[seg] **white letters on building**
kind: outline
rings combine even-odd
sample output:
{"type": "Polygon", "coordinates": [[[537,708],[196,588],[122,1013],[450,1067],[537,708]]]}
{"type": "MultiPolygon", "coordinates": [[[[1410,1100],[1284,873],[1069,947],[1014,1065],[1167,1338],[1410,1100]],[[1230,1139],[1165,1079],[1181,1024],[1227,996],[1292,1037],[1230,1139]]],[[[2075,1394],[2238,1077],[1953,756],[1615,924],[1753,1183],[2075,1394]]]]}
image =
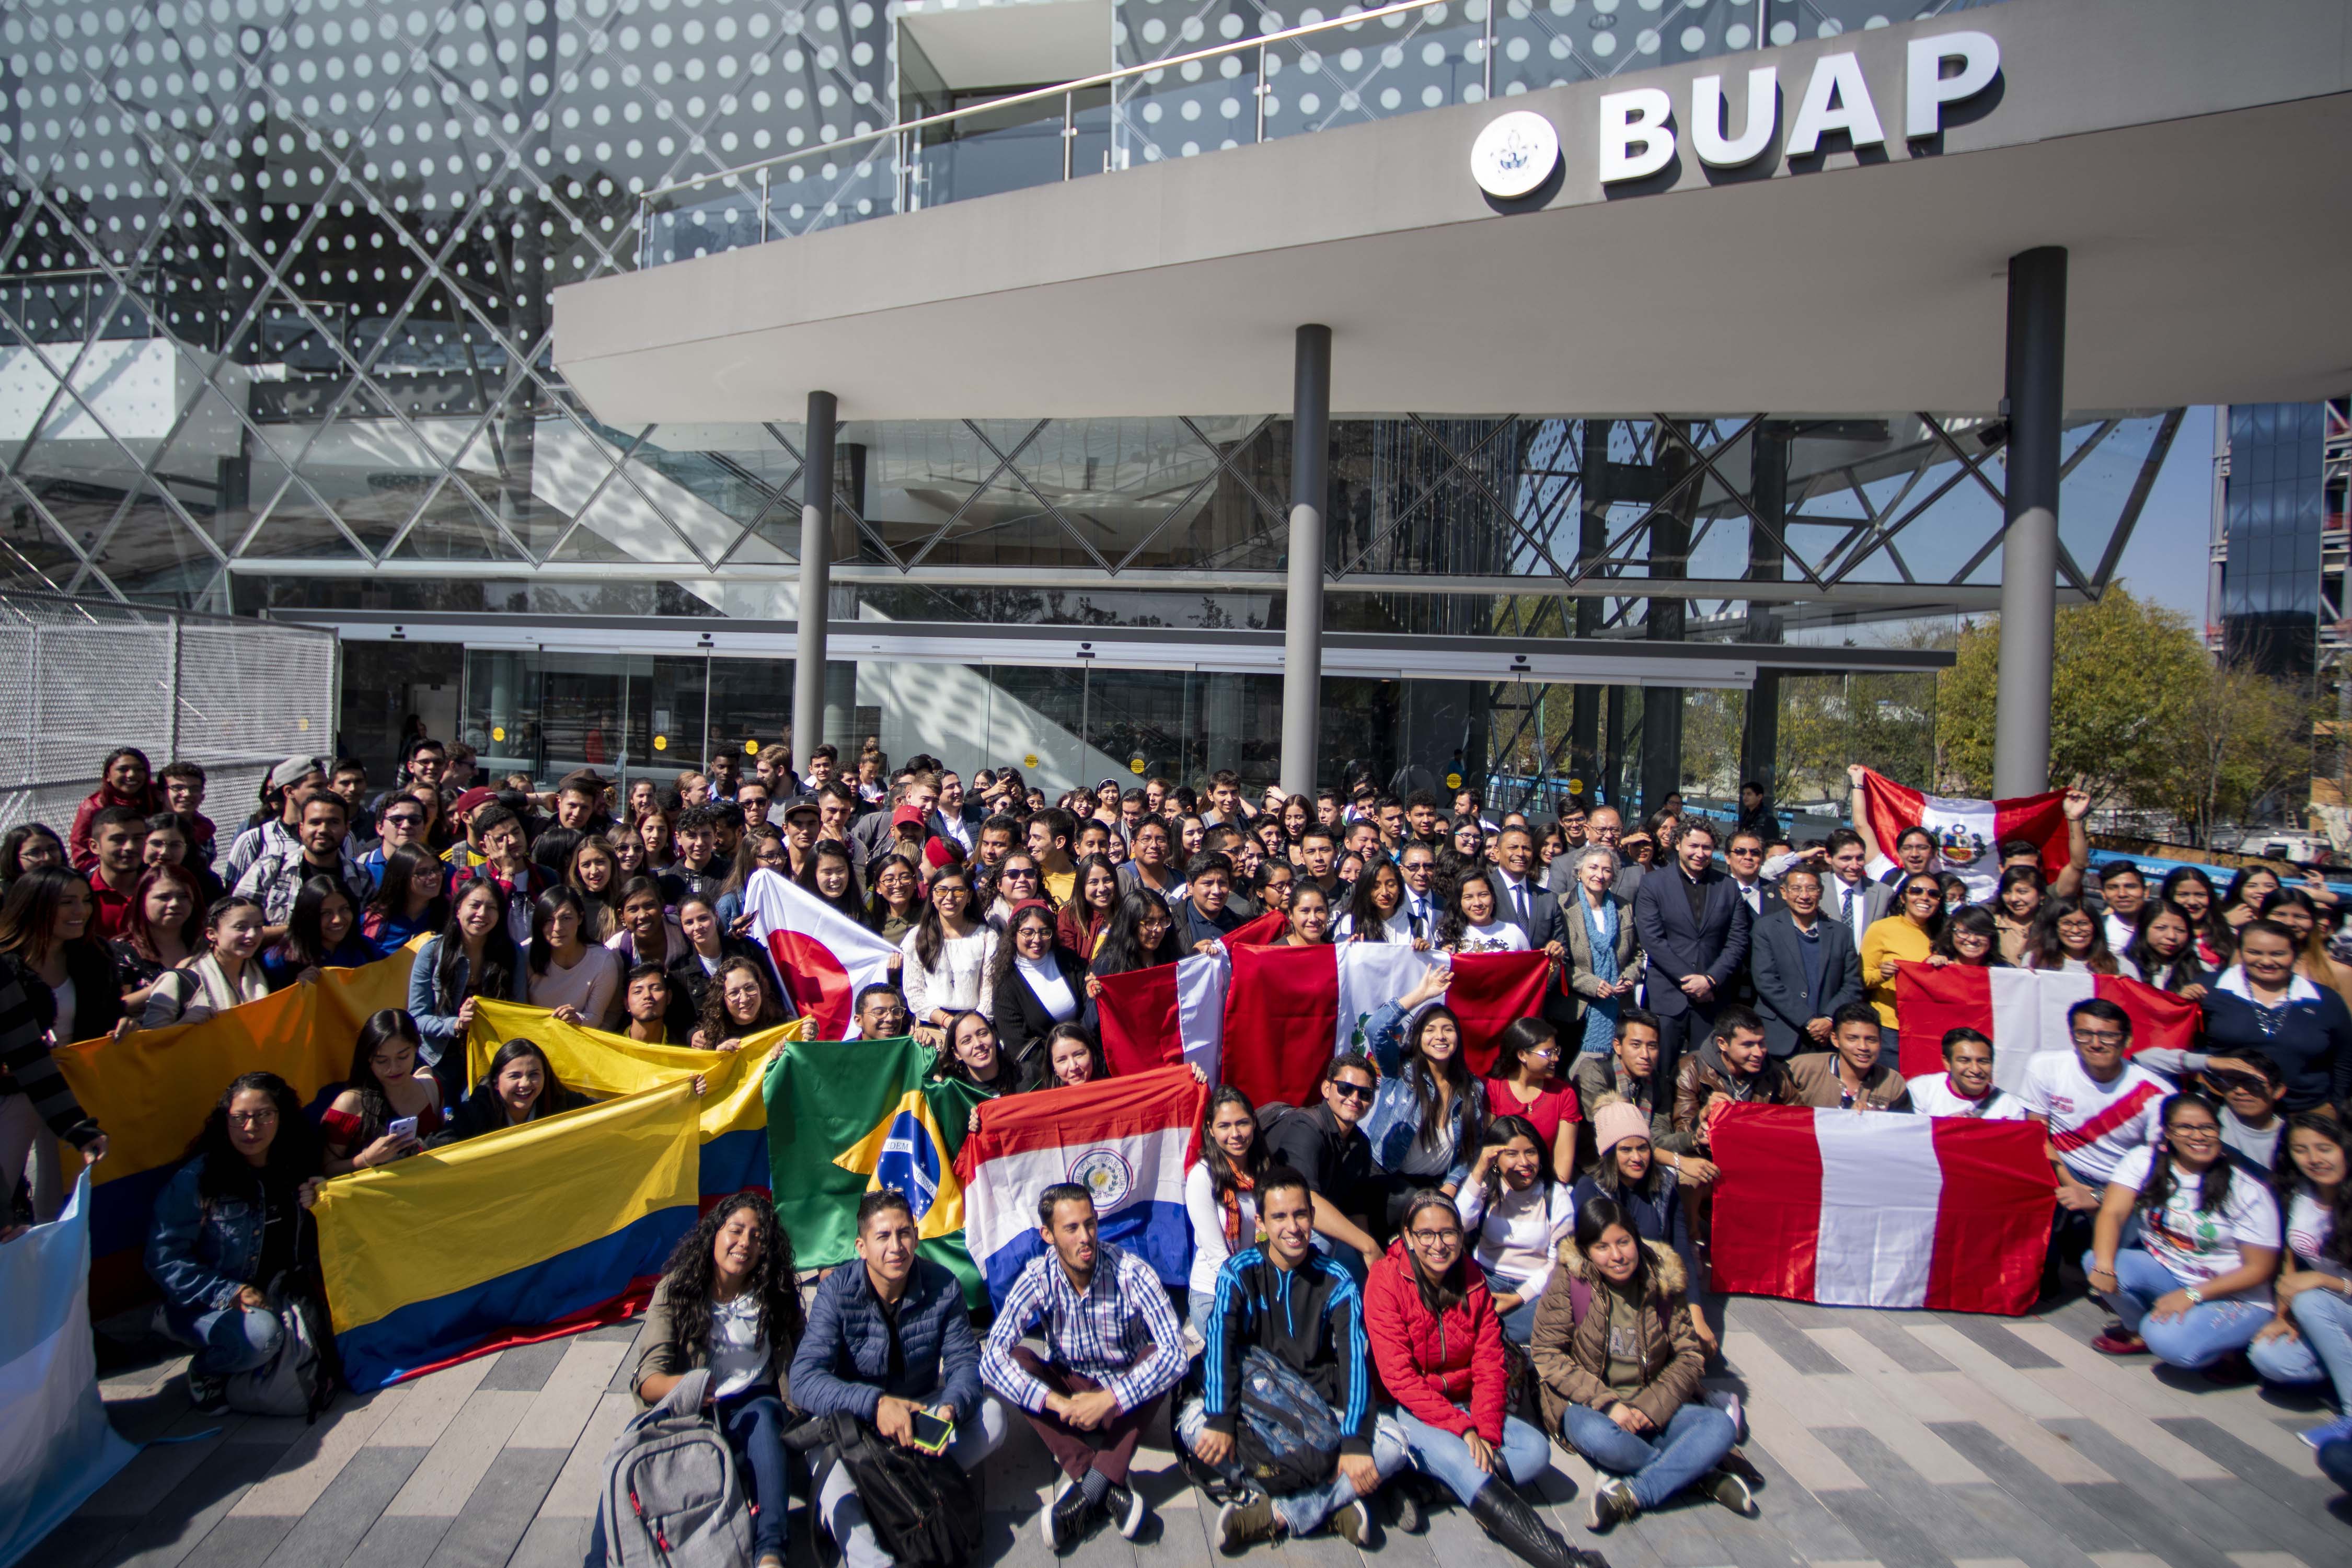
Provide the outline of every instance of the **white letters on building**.
{"type": "Polygon", "coordinates": [[[1753,161],[1766,150],[1776,126],[1778,114],[1777,67],[1764,66],[1748,70],[1745,127],[1734,136],[1724,134],[1725,103],[1720,75],[1696,77],[1692,85],[1689,127],[1693,148],[1703,163],[1718,168],[1735,167],[1753,161]]]}
{"type": "Polygon", "coordinates": [[[1967,31],[1912,40],[1908,47],[1905,135],[1913,139],[1931,137],[1939,132],[1942,105],[1966,100],[1989,87],[2000,70],[2000,51],[1996,40],[1982,32],[1967,31]],[[1942,62],[1955,58],[1963,63],[1958,74],[1947,78],[1941,75],[1942,62]]]}
{"type": "Polygon", "coordinates": [[[1603,184],[1644,178],[1664,169],[1675,155],[1675,141],[1668,121],[1672,110],[1672,100],[1663,89],[1646,88],[1603,95],[1600,106],[1600,177],[1603,184]]]}
{"type": "Polygon", "coordinates": [[[1822,135],[1835,131],[1846,132],[1853,146],[1883,145],[1886,139],[1855,54],[1841,51],[1817,59],[1801,103],[1790,125],[1785,149],[1789,157],[1806,157],[1817,152],[1822,135]]]}

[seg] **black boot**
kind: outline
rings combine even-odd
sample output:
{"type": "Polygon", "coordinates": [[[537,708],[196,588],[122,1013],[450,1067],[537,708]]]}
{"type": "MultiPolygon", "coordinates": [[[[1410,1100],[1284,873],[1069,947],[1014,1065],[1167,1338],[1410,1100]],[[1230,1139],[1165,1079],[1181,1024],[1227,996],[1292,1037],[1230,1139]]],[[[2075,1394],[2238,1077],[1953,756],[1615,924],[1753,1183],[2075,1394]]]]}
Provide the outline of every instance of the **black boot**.
{"type": "Polygon", "coordinates": [[[1500,1476],[1491,1478],[1474,1493],[1469,1509],[1473,1517],[1488,1536],[1535,1568],[1580,1568],[1582,1554],[1570,1549],[1559,1535],[1546,1525],[1529,1504],[1500,1476]]]}

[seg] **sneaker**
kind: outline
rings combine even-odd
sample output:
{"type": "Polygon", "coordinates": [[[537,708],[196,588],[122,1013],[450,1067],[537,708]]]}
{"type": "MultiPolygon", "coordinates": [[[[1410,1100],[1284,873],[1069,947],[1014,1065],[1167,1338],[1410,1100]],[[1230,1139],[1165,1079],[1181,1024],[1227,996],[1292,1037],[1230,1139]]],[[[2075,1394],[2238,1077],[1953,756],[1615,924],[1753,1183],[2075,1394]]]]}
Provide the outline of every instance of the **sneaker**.
{"type": "Polygon", "coordinates": [[[2300,1439],[2315,1450],[2327,1443],[2352,1439],[2352,1415],[2340,1415],[2334,1420],[2299,1434],[2300,1439]]]}
{"type": "Polygon", "coordinates": [[[1589,1531],[1599,1532],[1620,1521],[1633,1518],[1639,1511],[1638,1504],[1627,1482],[1621,1478],[1610,1478],[1595,1486],[1589,1508],[1586,1527],[1589,1531]]]}
{"type": "Polygon", "coordinates": [[[1131,1542],[1137,1540],[1145,1529],[1151,1516],[1150,1509],[1139,1495],[1126,1485],[1114,1483],[1109,1489],[1106,1502],[1107,1510],[1119,1535],[1131,1542]]]}
{"type": "Polygon", "coordinates": [[[1360,1549],[1366,1549],[1377,1544],[1370,1512],[1363,1500],[1359,1498],[1334,1512],[1327,1521],[1329,1529],[1350,1544],[1360,1549]]]}
{"type": "Polygon", "coordinates": [[[2133,1355],[2147,1353],[2147,1347],[2141,1336],[2125,1328],[2118,1320],[2110,1323],[2102,1332],[2090,1341],[2091,1348],[2101,1353],[2113,1356],[2133,1355]]]}
{"type": "Polygon", "coordinates": [[[1276,1521],[1270,1497],[1255,1491],[1246,1498],[1222,1505],[1216,1521],[1221,1552],[1229,1556],[1238,1555],[1250,1542],[1273,1539],[1276,1531],[1276,1521]]]}
{"type": "Polygon", "coordinates": [[[1754,1510],[1752,1496],[1745,1479],[1727,1468],[1717,1468],[1703,1480],[1702,1485],[1706,1495],[1736,1514],[1745,1518],[1752,1516],[1754,1510]]]}
{"type": "Polygon", "coordinates": [[[1093,1510],[1081,1486],[1065,1475],[1058,1479],[1057,1489],[1051,1503],[1040,1514],[1040,1530],[1049,1551],[1058,1553],[1076,1544],[1085,1535],[1093,1510]]]}
{"type": "Polygon", "coordinates": [[[195,1410],[201,1413],[218,1413],[226,1409],[226,1378],[202,1375],[191,1372],[188,1375],[189,1394],[195,1410]]]}
{"type": "Polygon", "coordinates": [[[1415,1483],[1419,1479],[1417,1473],[1409,1470],[1393,1479],[1383,1489],[1391,1494],[1393,1521],[1397,1529],[1408,1534],[1420,1534],[1425,1527],[1426,1521],[1419,1488],[1415,1483]]]}

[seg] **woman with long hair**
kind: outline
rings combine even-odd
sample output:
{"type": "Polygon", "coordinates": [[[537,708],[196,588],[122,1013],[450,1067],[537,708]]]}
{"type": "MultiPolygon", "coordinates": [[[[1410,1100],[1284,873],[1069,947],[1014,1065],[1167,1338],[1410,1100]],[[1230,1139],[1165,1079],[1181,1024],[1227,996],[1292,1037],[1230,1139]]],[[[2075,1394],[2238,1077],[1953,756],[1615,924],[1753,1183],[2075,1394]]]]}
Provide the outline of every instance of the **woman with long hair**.
{"type": "Polygon", "coordinates": [[[2011,967],[2001,952],[2000,926],[1992,906],[1982,904],[1969,904],[1956,910],[1948,908],[1941,929],[1933,941],[1927,963],[1935,967],[1951,966],[1989,968],[2011,967]]]}
{"type": "Polygon", "coordinates": [[[607,837],[614,859],[617,882],[623,885],[634,878],[649,874],[642,840],[631,827],[620,826],[614,829],[607,837]]]}
{"type": "Polygon", "coordinates": [[[1448,832],[1446,840],[1447,846],[1462,862],[1470,865],[1482,864],[1485,858],[1486,837],[1484,827],[1475,814],[1465,814],[1455,819],[1448,832]]]}
{"type": "Polygon", "coordinates": [[[1594,1132],[1597,1163],[1578,1178],[1570,1200],[1579,1208],[1592,1196],[1608,1196],[1633,1212],[1642,1223],[1643,1234],[1680,1253],[1690,1250],[1692,1240],[1686,1206],[1682,1201],[1679,1170],[1659,1159],[1651,1139],[1653,1122],[1639,1106],[1611,1094],[1594,1096],[1582,1106],[1594,1132]]]}
{"type": "Polygon", "coordinates": [[[579,895],[584,914],[583,940],[602,945],[619,929],[618,896],[623,876],[612,842],[602,835],[583,836],[562,869],[562,884],[579,895]]]}
{"type": "Polygon", "coordinates": [[[606,1029],[619,1009],[624,967],[617,953],[586,940],[586,909],[580,894],[567,885],[555,885],[539,895],[533,905],[527,960],[527,992],[530,1005],[550,1009],[558,1020],[593,1029],[606,1029]]]}
{"type": "Polygon", "coordinates": [[[1042,1088],[1075,1087],[1108,1077],[1102,1050],[1090,1031],[1076,1024],[1055,1024],[1046,1034],[1043,1047],[1044,1072],[1042,1088]]]}
{"type": "Polygon", "coordinates": [[[264,980],[272,991],[295,983],[315,984],[327,967],[356,968],[377,960],[381,955],[358,930],[358,912],[342,883],[333,877],[319,876],[307,879],[299,888],[289,913],[285,939],[261,957],[264,980]]]}
{"type": "Polygon", "coordinates": [[[1467,954],[1528,950],[1527,932],[1521,926],[1503,917],[1495,873],[1482,868],[1465,871],[1448,897],[1445,911],[1440,920],[1436,944],[1452,952],[1467,954]]]}
{"type": "Polygon", "coordinates": [[[1089,970],[1083,957],[1055,942],[1055,914],[1043,901],[1024,902],[1013,911],[993,957],[990,979],[992,1002],[991,1018],[1001,1047],[1029,1078],[1044,1076],[1039,1047],[1048,1030],[1055,1024],[1071,1023],[1095,1027],[1097,1008],[1086,983],[1089,970]]]}
{"type": "Polygon", "coordinates": [[[1287,914],[1287,929],[1280,940],[1280,944],[1297,947],[1328,945],[1330,941],[1331,912],[1328,899],[1323,889],[1312,883],[1294,880],[1287,914]]]}
{"type": "Polygon", "coordinates": [[[719,1201],[677,1245],[646,1308],[631,1388],[643,1406],[657,1405],[693,1371],[706,1372],[703,1405],[749,1477],[752,1552],[759,1568],[783,1568],[789,1472],[784,1445],[783,1377],[805,1326],[792,1244],[766,1195],[748,1190],[719,1201]]]}
{"type": "Polygon", "coordinates": [[[983,1014],[972,1009],[953,1015],[945,1026],[943,1046],[934,1070],[937,1077],[959,1079],[992,1096],[1022,1092],[1032,1087],[1032,1079],[1001,1049],[993,1026],[983,1014]]]}
{"type": "Polygon", "coordinates": [[[1492,1539],[1537,1568],[1570,1568],[1579,1561],[1515,1488],[1529,1486],[1549,1468],[1550,1447],[1543,1433],[1511,1413],[1510,1371],[1497,1305],[1483,1268],[1470,1258],[1452,1198],[1425,1187],[1408,1195],[1403,1205],[1401,1235],[1370,1270],[1364,1289],[1364,1329],[1381,1383],[1397,1405],[1397,1419],[1417,1467],[1444,1483],[1492,1539]]]}
{"type": "Polygon", "coordinates": [[[1737,1443],[1738,1427],[1727,1415],[1706,1403],[1700,1377],[1708,1353],[1696,1311],[1685,1298],[1687,1271],[1675,1249],[1646,1237],[1638,1213],[1602,1194],[1577,1204],[1573,1233],[1538,1308],[1530,1347],[1547,1421],[1606,1478],[1592,1489],[1586,1527],[1596,1531],[1658,1507],[1689,1486],[1745,1517],[1754,1507],[1746,1481],[1722,1465],[1737,1443]]]}
{"type": "Polygon", "coordinates": [[[2240,868],[2230,882],[2221,900],[2221,916],[2230,928],[2235,931],[2259,917],[2262,904],[2286,884],[2278,869],[2267,865],[2258,864],[2240,868]]]}
{"type": "Polygon", "coordinates": [[[962,866],[951,863],[930,874],[923,910],[914,929],[901,941],[901,985],[919,1041],[936,1047],[943,1043],[945,1027],[959,1013],[976,1010],[987,1015],[993,1004],[990,979],[999,935],[975,916],[972,875],[962,866]]]}
{"type": "Polygon", "coordinates": [[[2191,1001],[2203,1000],[2214,973],[2201,961],[2193,921],[2186,910],[2168,901],[2150,900],[2143,907],[2133,939],[2123,956],[2137,967],[2147,983],[2191,1001]]]}
{"type": "Polygon", "coordinates": [[[64,843],[53,830],[39,822],[26,822],[10,828],[0,838],[0,895],[24,875],[43,868],[66,869],[68,862],[64,843]]]}
{"type": "Polygon", "coordinates": [[[1546,1151],[1547,1168],[1559,1181],[1572,1178],[1580,1117],[1576,1089],[1559,1071],[1564,1047],[1552,1024],[1539,1017],[1522,1017],[1507,1024],[1497,1036],[1495,1070],[1484,1080],[1489,1115],[1521,1118],[1535,1127],[1540,1146],[1546,1151]]]}
{"type": "Polygon", "coordinates": [[[370,1016],[358,1033],[344,1086],[320,1119],[325,1147],[324,1173],[333,1175],[392,1162],[420,1151],[444,1124],[438,1082],[421,1060],[421,1038],[413,1019],[401,1009],[383,1009],[370,1016]]]}
{"type": "Polygon", "coordinates": [[[863,909],[859,899],[851,852],[848,846],[835,839],[819,840],[812,849],[798,883],[823,903],[854,923],[862,922],[863,909]]]}
{"type": "MultiPolygon", "coordinates": [[[[1185,952],[1176,936],[1172,913],[1158,893],[1140,887],[1125,894],[1116,907],[1089,967],[1089,980],[1177,962],[1185,952]]],[[[1097,989],[1090,984],[1089,994],[1097,989]]]]}
{"type": "Polygon", "coordinates": [[[750,959],[732,956],[720,963],[706,987],[692,1042],[696,1048],[724,1051],[740,1050],[747,1037],[790,1021],[792,1015],[776,996],[763,970],[750,959]]]}
{"type": "Polygon", "coordinates": [[[2015,864],[2000,873],[1992,904],[2003,959],[2012,966],[2024,966],[2032,943],[2035,921],[2048,894],[2047,879],[2038,867],[2015,864]]]}
{"type": "Polygon", "coordinates": [[[1006,856],[996,868],[992,898],[987,906],[986,921],[1001,935],[1014,908],[1026,902],[1042,901],[1051,910],[1054,906],[1037,859],[1024,850],[1015,849],[1006,856]]]}
{"type": "Polygon", "coordinates": [[[528,1000],[528,974],[520,953],[507,929],[505,890],[490,877],[467,877],[459,882],[452,894],[446,925],[418,950],[411,972],[406,1009],[418,1027],[425,1055],[441,1085],[445,1106],[457,1103],[467,1090],[466,1038],[478,998],[520,1002],[528,1000]]]}
{"type": "Polygon", "coordinates": [[[215,901],[206,911],[204,929],[205,949],[184,964],[157,978],[141,1014],[141,1026],[148,1029],[199,1022],[268,994],[268,988],[258,956],[267,922],[265,907],[256,899],[234,893],[215,901]]]}
{"type": "Polygon", "coordinates": [[[2274,1285],[2275,1314],[2258,1332],[2247,1353],[2264,1382],[2290,1384],[2332,1384],[2338,1412],[2335,1419],[2301,1436],[2314,1447],[2352,1437],[2352,1140],[2333,1110],[2300,1113],[2289,1120],[2285,1134],[2286,1160],[2280,1163],[2275,1178],[2276,1197],[2284,1214],[2284,1265],[2274,1285]]]}
{"type": "Polygon", "coordinates": [[[1397,863],[1381,856],[1354,881],[1347,910],[1334,925],[1334,940],[1406,945],[1415,943],[1409,915],[1405,911],[1405,886],[1397,863]]]}
{"type": "MultiPolygon", "coordinates": [[[[894,945],[901,944],[920,921],[924,912],[922,873],[915,861],[894,852],[877,862],[870,874],[871,889],[863,912],[863,923],[894,945]]],[[[893,968],[903,968],[903,959],[894,963],[893,968]]]]}
{"type": "Polygon", "coordinates": [[[2063,971],[2142,978],[2137,967],[2114,954],[2107,946],[2103,922],[2088,911],[2078,898],[2063,895],[2048,897],[2042,905],[2021,968],[2042,971],[2063,971]]]}
{"type": "Polygon", "coordinates": [[[1529,1341],[1538,1304],[1550,1279],[1557,1247],[1573,1224],[1572,1187],[1554,1176],[1553,1152],[1535,1124],[1518,1115],[1499,1115],[1486,1125],[1482,1151],[1455,1199],[1462,1225],[1473,1236],[1475,1258],[1497,1289],[1496,1304],[1507,1337],[1522,1346],[1529,1341]]]}
{"type": "Polygon", "coordinates": [[[2165,1098],[2159,1110],[2163,1141],[2126,1152],[2111,1173],[2095,1224],[2095,1243],[2083,1263],[2092,1289],[2118,1318],[2091,1343],[2106,1354],[2151,1353],[2168,1365],[2202,1368],[2248,1346],[2272,1315],[2271,1280],[2278,1267],[2282,1237],[2273,1195],[2254,1178],[2234,1172],[2221,1139],[2220,1106],[2199,1090],[2184,1090],[2165,1098]],[[2123,1246],[2126,1226],[2138,1221],[2137,1245],[2123,1246]]]}
{"type": "Polygon", "coordinates": [[[89,881],[62,868],[44,868],[18,877],[0,900],[0,962],[11,968],[58,1046],[119,1033],[126,1018],[110,950],[95,934],[95,900],[89,881]]]}
{"type": "Polygon", "coordinates": [[[1373,1104],[1360,1124],[1389,1194],[1388,1228],[1392,1232],[1401,1204],[1416,1187],[1442,1185],[1449,1195],[1458,1190],[1479,1147],[1486,1114],[1485,1086],[1466,1067],[1461,1025],[1453,1011],[1439,1001],[1453,975],[1449,967],[1432,964],[1404,995],[1379,1006],[1363,1026],[1365,1047],[1381,1069],[1373,1104]]]}
{"type": "Polygon", "coordinates": [[[419,844],[394,847],[385,856],[380,879],[362,915],[361,934],[383,956],[388,956],[421,934],[436,932],[447,923],[448,866],[419,844]]]}
{"type": "Polygon", "coordinates": [[[232,1080],[205,1119],[184,1162],[155,1202],[142,1259],[163,1299],[162,1325],[169,1337],[195,1350],[188,1373],[190,1397],[200,1411],[224,1408],[226,1377],[263,1365],[278,1353],[285,1334],[273,1296],[315,1296],[315,1239],[308,1217],[322,1172],[322,1151],[293,1088],[273,1072],[250,1072],[232,1080]]]}
{"type": "Polygon", "coordinates": [[[1306,832],[1315,825],[1314,803],[1304,795],[1291,795],[1284,798],[1279,808],[1279,825],[1283,835],[1279,854],[1295,865],[1299,861],[1301,842],[1306,832]]]}
{"type": "Polygon", "coordinates": [[[1253,1246],[1258,1231],[1255,1185],[1270,1163],[1251,1100],[1244,1091],[1229,1083],[1212,1089],[1203,1111],[1201,1131],[1202,1158],[1185,1174],[1184,1190],[1194,1248],[1188,1281],[1190,1323],[1204,1335],[1213,1312],[1218,1274],[1228,1258],[1253,1246]]]}
{"type": "Polygon", "coordinates": [[[656,875],[669,869],[675,859],[673,819],[669,813],[656,808],[637,819],[631,825],[643,850],[645,874],[656,875]]]}
{"type": "Polygon", "coordinates": [[[1866,926],[1859,959],[1867,999],[1878,1014],[1884,1047],[1892,1057],[1896,1044],[1896,978],[1900,962],[1927,963],[1946,921],[1941,879],[1930,871],[1905,876],[1897,886],[1889,913],[1866,926]]]}
{"type": "Polygon", "coordinates": [[[79,805],[67,839],[73,867],[86,873],[97,866],[97,855],[92,840],[94,819],[104,810],[120,807],[137,810],[142,817],[166,810],[169,804],[152,779],[151,763],[145,753],[134,746],[115,747],[104,759],[97,788],[79,805]]]}
{"type": "MultiPolygon", "coordinates": [[[[2237,931],[2237,962],[2215,978],[2205,997],[2202,1037],[2195,1048],[2210,1058],[2228,1058],[2259,1051],[2280,1068],[2286,1090],[2282,1109],[2291,1113],[2319,1109],[2341,1097],[2346,1063],[2352,1063],[2352,1012],[2338,994],[2297,972],[2298,942],[2289,927],[2259,918],[2237,931]]],[[[2147,1064],[2166,1072],[2194,1072],[2205,1066],[2189,1053],[2148,1052],[2147,1064]]]]}
{"type": "Polygon", "coordinates": [[[124,935],[111,943],[117,982],[125,1012],[141,1010],[154,982],[167,972],[185,963],[201,949],[204,903],[194,875],[177,864],[149,866],[134,889],[124,935]]]}
{"type": "Polygon", "coordinates": [[[1097,854],[1081,857],[1075,865],[1073,897],[1056,914],[1055,941],[1081,957],[1091,960],[1098,952],[1119,900],[1120,887],[1117,870],[1107,855],[1097,854]]]}
{"type": "Polygon", "coordinates": [[[441,1132],[430,1141],[435,1148],[550,1117],[588,1104],[586,1098],[563,1087],[542,1049],[535,1042],[520,1037],[508,1040],[499,1048],[478,1085],[457,1108],[441,1132]]]}
{"type": "Polygon", "coordinates": [[[2195,936],[2200,962],[2211,971],[2225,967],[2233,945],[2232,929],[2221,914],[2221,903],[2210,877],[2198,866],[2178,866],[2164,876],[2155,901],[2176,905],[2188,918],[2195,936]]]}

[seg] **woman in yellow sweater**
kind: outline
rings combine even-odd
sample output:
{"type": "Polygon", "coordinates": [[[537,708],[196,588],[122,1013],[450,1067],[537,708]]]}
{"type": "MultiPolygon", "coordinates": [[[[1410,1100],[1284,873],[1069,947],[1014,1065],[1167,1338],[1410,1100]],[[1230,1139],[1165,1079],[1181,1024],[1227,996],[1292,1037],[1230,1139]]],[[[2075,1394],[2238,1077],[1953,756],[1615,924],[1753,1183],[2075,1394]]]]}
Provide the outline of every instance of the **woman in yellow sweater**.
{"type": "Polygon", "coordinates": [[[1861,964],[1869,999],[1880,1016],[1883,1052],[1899,1062],[1895,996],[1898,962],[1926,963],[1946,917],[1939,878],[1930,871],[1907,875],[1900,884],[1894,911],[1866,927],[1862,948],[1861,964]]]}

